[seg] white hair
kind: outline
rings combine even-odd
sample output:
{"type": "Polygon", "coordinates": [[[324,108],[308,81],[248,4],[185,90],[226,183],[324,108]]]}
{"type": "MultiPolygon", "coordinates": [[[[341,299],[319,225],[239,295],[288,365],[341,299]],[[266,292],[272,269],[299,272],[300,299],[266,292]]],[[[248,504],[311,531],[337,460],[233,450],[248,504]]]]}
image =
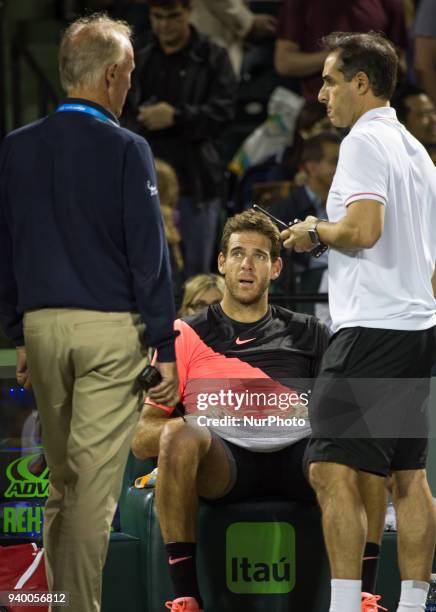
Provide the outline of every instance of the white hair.
{"type": "Polygon", "coordinates": [[[132,29],[126,22],[109,18],[106,14],[96,13],[96,14],[78,19],[68,26],[62,38],[59,53],[59,68],[61,84],[66,91],[76,88],[93,88],[98,85],[107,67],[113,64],[125,62],[127,48],[131,41],[132,35],[132,29]]]}

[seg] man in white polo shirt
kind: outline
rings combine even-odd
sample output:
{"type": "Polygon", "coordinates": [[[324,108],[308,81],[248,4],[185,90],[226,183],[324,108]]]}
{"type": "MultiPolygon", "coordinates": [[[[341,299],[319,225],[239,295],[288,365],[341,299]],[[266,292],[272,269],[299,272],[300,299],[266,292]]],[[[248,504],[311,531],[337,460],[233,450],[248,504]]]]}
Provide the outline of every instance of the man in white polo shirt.
{"type": "Polygon", "coordinates": [[[361,596],[360,573],[370,506],[378,503],[368,497],[367,490],[379,491],[381,510],[385,477],[392,472],[394,501],[397,513],[399,562],[402,580],[401,596],[397,612],[424,612],[436,536],[436,516],[425,472],[427,450],[426,397],[435,350],[436,303],[432,288],[436,256],[436,170],[423,146],[399,123],[389,103],[396,83],[398,61],[393,45],[379,34],[333,33],[323,40],[329,54],[323,67],[323,87],[318,95],[335,127],[352,128],[341,144],[338,164],[327,202],[328,222],[309,217],[282,233],[285,247],[308,253],[321,242],[329,246],[329,300],[334,333],[323,362],[310,410],[313,437],[308,450],[309,478],[317,494],[323,513],[323,527],[332,573],[332,595],[330,612],[376,612],[378,596],[361,596]],[[418,393],[404,400],[415,381],[418,393]],[[363,474],[367,489],[359,486],[363,474]],[[378,426],[374,430],[374,413],[378,426]],[[364,377],[364,384],[355,384],[364,377]]]}

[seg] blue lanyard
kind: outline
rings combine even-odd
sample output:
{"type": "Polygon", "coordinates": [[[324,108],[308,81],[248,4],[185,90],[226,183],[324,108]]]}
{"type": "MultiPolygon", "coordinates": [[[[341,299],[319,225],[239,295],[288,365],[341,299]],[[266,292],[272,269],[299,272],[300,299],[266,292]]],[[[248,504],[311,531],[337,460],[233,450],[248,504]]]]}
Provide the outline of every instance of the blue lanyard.
{"type": "Polygon", "coordinates": [[[56,112],[63,112],[67,111],[78,112],[86,113],[93,116],[98,119],[112,124],[119,127],[118,123],[111,119],[106,115],[100,111],[90,106],[84,105],[82,104],[66,103],[59,106],[56,110],[56,112]]]}

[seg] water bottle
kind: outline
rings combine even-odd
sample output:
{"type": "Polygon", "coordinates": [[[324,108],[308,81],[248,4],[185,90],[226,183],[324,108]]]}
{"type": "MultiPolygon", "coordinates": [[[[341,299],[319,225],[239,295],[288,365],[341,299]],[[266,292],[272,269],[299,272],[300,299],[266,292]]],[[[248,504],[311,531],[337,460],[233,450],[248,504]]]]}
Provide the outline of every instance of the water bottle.
{"type": "Polygon", "coordinates": [[[436,574],[431,574],[431,580],[427,598],[426,603],[425,612],[436,612],[436,574]]]}

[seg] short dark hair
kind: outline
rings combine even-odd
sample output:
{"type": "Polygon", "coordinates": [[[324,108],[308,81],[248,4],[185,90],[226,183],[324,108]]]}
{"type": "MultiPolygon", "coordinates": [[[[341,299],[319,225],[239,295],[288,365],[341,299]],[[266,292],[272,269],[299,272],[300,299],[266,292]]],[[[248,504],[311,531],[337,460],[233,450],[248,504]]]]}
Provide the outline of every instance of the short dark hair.
{"type": "Polygon", "coordinates": [[[147,0],[147,5],[150,7],[156,7],[166,9],[171,9],[175,7],[179,4],[185,8],[189,8],[192,4],[192,0],[147,0]]]}
{"type": "Polygon", "coordinates": [[[329,51],[340,51],[341,66],[339,70],[343,73],[346,81],[351,81],[358,72],[364,72],[368,77],[373,94],[378,97],[389,101],[392,96],[397,82],[398,72],[398,57],[392,42],[381,33],[371,31],[367,33],[333,32],[322,39],[323,47],[329,51]]]}
{"type": "Polygon", "coordinates": [[[248,232],[256,232],[261,234],[268,238],[271,242],[270,256],[273,262],[279,257],[281,247],[280,232],[275,224],[265,215],[252,209],[249,209],[228,219],[224,227],[220,245],[220,251],[225,255],[227,254],[228,246],[231,235],[235,233],[248,232]]]}
{"type": "Polygon", "coordinates": [[[330,132],[322,132],[304,141],[301,159],[301,164],[310,161],[320,162],[323,158],[324,154],[323,145],[328,143],[340,145],[341,141],[341,137],[337,134],[330,132]]]}
{"type": "Polygon", "coordinates": [[[413,85],[406,84],[398,88],[395,92],[393,96],[391,101],[391,105],[396,111],[398,120],[403,123],[406,123],[407,121],[410,110],[406,103],[408,98],[423,95],[428,95],[424,89],[417,87],[413,85]]]}

